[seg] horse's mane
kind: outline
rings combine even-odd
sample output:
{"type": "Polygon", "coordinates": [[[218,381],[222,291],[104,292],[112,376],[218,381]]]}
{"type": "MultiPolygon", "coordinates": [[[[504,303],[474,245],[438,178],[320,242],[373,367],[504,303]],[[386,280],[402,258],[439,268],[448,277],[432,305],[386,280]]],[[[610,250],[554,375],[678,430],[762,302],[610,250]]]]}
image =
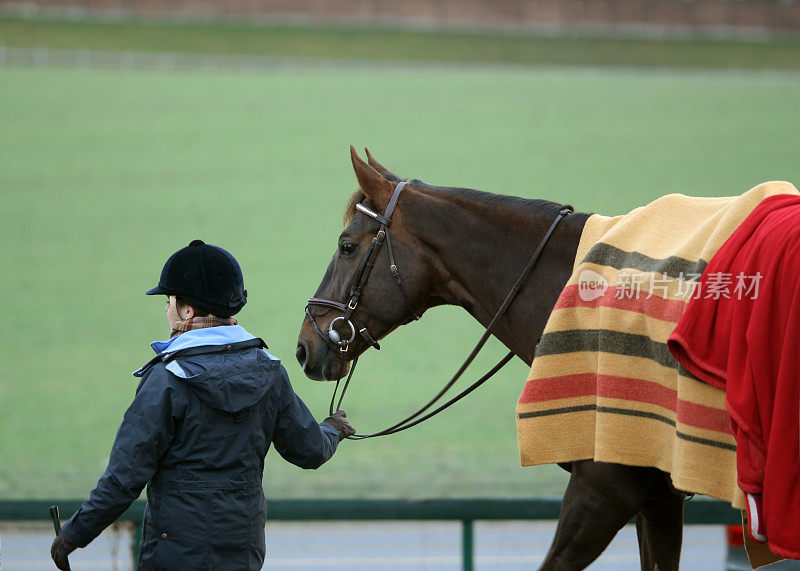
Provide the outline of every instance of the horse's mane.
{"type": "MultiPolygon", "coordinates": [[[[418,186],[423,186],[430,189],[455,192],[461,194],[472,201],[493,205],[501,205],[510,207],[516,210],[526,210],[549,213],[555,216],[563,209],[563,204],[541,199],[531,199],[513,196],[497,194],[473,189],[457,187],[439,187],[430,185],[419,179],[414,179],[409,183],[418,186]]],[[[356,205],[367,199],[365,194],[359,187],[347,201],[343,220],[345,227],[351,222],[356,210],[356,205]]]]}
{"type": "Polygon", "coordinates": [[[447,190],[458,192],[475,202],[491,205],[497,205],[509,207],[518,211],[534,211],[538,213],[543,212],[556,216],[565,205],[548,200],[540,199],[533,199],[507,195],[497,194],[473,189],[463,188],[447,188],[447,190]]]}

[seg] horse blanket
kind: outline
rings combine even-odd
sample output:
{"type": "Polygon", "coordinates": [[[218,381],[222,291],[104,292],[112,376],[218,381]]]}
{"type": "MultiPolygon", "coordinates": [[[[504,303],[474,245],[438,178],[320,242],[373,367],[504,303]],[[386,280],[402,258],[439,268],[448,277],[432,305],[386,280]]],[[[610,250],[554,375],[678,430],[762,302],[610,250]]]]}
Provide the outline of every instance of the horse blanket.
{"type": "Polygon", "coordinates": [[[667,340],[694,295],[721,295],[725,288],[747,288],[751,283],[718,283],[701,290],[696,283],[710,259],[764,197],[798,193],[789,183],[771,182],[760,185],[737,197],[695,198],[673,193],[620,217],[590,216],[580,239],[573,271],[552,312],[536,350],[531,370],[517,406],[518,437],[522,466],[589,459],[626,465],[655,467],[671,474],[673,485],[680,490],[708,495],[729,502],[739,510],[745,505],[736,481],[736,445],[725,406],[725,393],[695,378],[674,360],[667,347],[667,340]]]}
{"type": "Polygon", "coordinates": [[[780,195],[764,199],[709,262],[698,287],[717,275],[752,276],[757,283],[749,295],[693,299],[667,342],[673,356],[692,373],[709,384],[724,390],[737,446],[738,486],[746,494],[751,535],[756,541],[767,542],[772,552],[800,560],[800,440],[797,427],[800,414],[800,390],[797,358],[800,336],[800,195],[780,195]],[[717,335],[718,331],[731,332],[727,335],[717,335]]]}

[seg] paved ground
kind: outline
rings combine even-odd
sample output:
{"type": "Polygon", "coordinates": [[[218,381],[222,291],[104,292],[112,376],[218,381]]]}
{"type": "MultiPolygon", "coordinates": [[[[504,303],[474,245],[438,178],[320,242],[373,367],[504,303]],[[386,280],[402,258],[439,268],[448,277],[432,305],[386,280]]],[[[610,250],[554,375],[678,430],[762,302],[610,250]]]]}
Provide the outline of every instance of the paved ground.
{"type": "MultiPolygon", "coordinates": [[[[378,570],[460,570],[460,528],[459,523],[399,522],[313,523],[281,523],[267,525],[268,561],[264,568],[272,571],[285,570],[351,569],[378,570]]],[[[540,563],[553,535],[554,522],[476,522],[475,526],[476,568],[481,571],[533,569],[540,563]]],[[[41,571],[55,569],[48,558],[53,529],[47,524],[0,524],[0,567],[4,571],[41,571]]],[[[722,526],[687,526],[684,535],[684,546],[681,569],[687,571],[715,571],[724,569],[724,536],[722,526]]],[[[87,548],[78,551],[71,558],[73,571],[93,570],[118,571],[132,569],[127,549],[131,539],[130,531],[107,531],[87,548]]],[[[625,527],[591,569],[599,571],[639,570],[635,528],[625,527]]]]}

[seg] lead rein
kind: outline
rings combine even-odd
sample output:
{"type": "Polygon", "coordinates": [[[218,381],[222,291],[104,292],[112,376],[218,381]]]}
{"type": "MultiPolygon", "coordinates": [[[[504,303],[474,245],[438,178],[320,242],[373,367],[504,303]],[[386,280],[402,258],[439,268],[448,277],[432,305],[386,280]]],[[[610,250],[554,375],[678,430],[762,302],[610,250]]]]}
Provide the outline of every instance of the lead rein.
{"type": "MultiPolygon", "coordinates": [[[[477,381],[447,402],[421,418],[417,418],[442,398],[462,375],[478,354],[496,328],[499,322],[516,296],[528,275],[538,260],[546,244],[561,220],[574,211],[571,206],[563,206],[543,237],[526,266],[473,350],[453,377],[435,397],[415,413],[394,425],[383,430],[370,434],[355,434],[346,438],[354,440],[360,440],[393,434],[406,430],[421,423],[448,408],[472,392],[487,381],[503,368],[514,356],[513,350],[500,360],[493,368],[477,381]]],[[[358,359],[357,357],[354,361],[342,391],[336,409],[340,409],[345,394],[352,378],[358,359]]],[[[392,210],[402,187],[398,186],[387,209],[387,215],[392,210]]],[[[333,406],[339,386],[340,379],[338,379],[330,405],[331,415],[334,411],[333,406]]],[[[374,212],[365,207],[360,210],[375,218],[374,212]]],[[[344,353],[339,355],[344,361],[344,353]]],[[[388,238],[388,226],[385,232],[388,238]]],[[[382,222],[382,231],[384,226],[382,222]]]]}

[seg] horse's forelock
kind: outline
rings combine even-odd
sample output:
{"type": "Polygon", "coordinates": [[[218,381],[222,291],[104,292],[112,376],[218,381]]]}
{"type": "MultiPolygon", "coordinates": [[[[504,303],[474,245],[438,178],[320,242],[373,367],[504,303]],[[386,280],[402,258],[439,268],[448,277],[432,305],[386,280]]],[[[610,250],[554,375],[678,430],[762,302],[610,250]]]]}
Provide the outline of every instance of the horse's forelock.
{"type": "Polygon", "coordinates": [[[345,212],[343,220],[344,226],[348,226],[352,220],[356,210],[356,205],[362,202],[366,197],[366,196],[361,189],[357,189],[349,199],[346,205],[345,212]]]}

